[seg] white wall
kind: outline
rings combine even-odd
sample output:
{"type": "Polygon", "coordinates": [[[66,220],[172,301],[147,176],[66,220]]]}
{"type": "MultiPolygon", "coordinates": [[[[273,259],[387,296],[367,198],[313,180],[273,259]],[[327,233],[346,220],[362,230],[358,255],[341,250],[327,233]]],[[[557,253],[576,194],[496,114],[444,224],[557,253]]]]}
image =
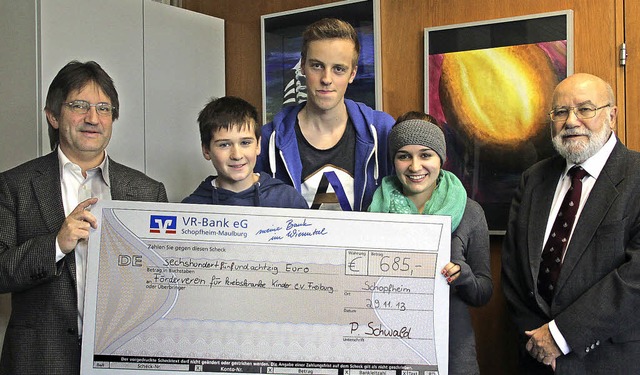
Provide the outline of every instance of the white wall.
{"type": "MultiPolygon", "coordinates": [[[[0,170],[5,170],[37,155],[38,149],[38,110],[36,98],[37,57],[35,53],[36,31],[35,23],[36,17],[36,7],[35,2],[27,1],[9,1],[1,0],[0,5],[0,36],[13,36],[0,38],[0,104],[0,135],[0,170]]],[[[0,294],[0,350],[1,350],[10,312],[10,294],[0,294]]]]}
{"type": "Polygon", "coordinates": [[[0,5],[0,38],[0,132],[0,172],[36,156],[39,149],[38,128],[39,108],[36,100],[37,92],[37,57],[35,52],[36,38],[36,4],[32,1],[15,1],[1,0],[0,5]]]}
{"type": "Polygon", "coordinates": [[[147,2],[144,9],[145,29],[144,45],[145,67],[145,132],[146,174],[165,183],[171,201],[180,201],[192,192],[205,177],[214,173],[213,165],[202,156],[197,119],[199,113],[212,96],[224,96],[224,22],[211,23],[212,17],[156,3],[147,2]]]}
{"type": "MultiPolygon", "coordinates": [[[[165,183],[170,201],[179,201],[192,192],[207,175],[214,173],[213,166],[202,157],[196,119],[199,112],[211,96],[224,96],[224,21],[211,17],[147,0],[22,0],[16,1],[0,0],[0,78],[0,172],[50,151],[46,119],[42,110],[49,84],[57,72],[68,62],[75,59],[81,61],[96,60],[114,80],[121,104],[120,118],[115,122],[108,153],[117,161],[142,171],[165,183]]],[[[10,310],[9,294],[0,295],[0,350],[10,310]]]]}

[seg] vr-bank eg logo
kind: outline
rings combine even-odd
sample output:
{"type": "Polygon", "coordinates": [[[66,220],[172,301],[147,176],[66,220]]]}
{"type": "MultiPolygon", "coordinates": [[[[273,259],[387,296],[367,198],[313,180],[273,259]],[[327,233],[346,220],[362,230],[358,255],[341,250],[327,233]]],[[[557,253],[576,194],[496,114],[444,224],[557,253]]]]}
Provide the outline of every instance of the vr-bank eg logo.
{"type": "Polygon", "coordinates": [[[150,215],[150,233],[176,234],[177,224],[177,216],[150,215]]]}

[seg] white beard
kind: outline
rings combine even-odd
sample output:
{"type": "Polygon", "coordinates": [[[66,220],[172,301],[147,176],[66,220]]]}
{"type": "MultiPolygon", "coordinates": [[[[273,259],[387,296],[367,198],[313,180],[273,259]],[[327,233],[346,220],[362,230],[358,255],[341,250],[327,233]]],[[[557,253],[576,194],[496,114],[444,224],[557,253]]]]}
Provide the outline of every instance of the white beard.
{"type": "Polygon", "coordinates": [[[578,164],[582,163],[594,155],[602,148],[609,138],[612,132],[610,126],[610,122],[607,118],[603,127],[599,131],[594,132],[586,128],[583,130],[569,130],[565,129],[554,136],[552,135],[552,142],[554,147],[558,153],[571,163],[578,164]],[[584,135],[589,138],[586,140],[564,140],[563,137],[567,135],[584,135]]]}

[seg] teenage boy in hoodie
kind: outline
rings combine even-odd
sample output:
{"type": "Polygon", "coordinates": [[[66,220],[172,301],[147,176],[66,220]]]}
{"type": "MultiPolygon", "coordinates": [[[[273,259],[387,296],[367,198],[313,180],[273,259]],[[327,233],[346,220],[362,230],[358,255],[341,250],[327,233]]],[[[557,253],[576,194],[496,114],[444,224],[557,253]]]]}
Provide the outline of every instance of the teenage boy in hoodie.
{"type": "Polygon", "coordinates": [[[305,200],[294,188],[264,173],[253,173],[257,158],[261,150],[260,142],[261,126],[258,122],[257,111],[254,106],[240,98],[225,96],[209,102],[200,113],[198,119],[203,156],[206,160],[210,160],[217,172],[217,176],[208,176],[193,193],[181,202],[186,203],[293,208],[308,208],[305,200]]]}
{"type": "Polygon", "coordinates": [[[323,209],[366,211],[374,192],[382,178],[392,173],[392,166],[388,159],[387,136],[395,121],[389,114],[374,110],[367,106],[344,98],[345,91],[356,75],[360,48],[357,33],[349,23],[338,19],[323,19],[308,26],[303,34],[303,43],[301,53],[302,71],[306,77],[307,91],[307,102],[285,108],[263,127],[261,145],[264,152],[257,158],[256,171],[264,171],[294,187],[303,194],[310,208],[323,209]]]}

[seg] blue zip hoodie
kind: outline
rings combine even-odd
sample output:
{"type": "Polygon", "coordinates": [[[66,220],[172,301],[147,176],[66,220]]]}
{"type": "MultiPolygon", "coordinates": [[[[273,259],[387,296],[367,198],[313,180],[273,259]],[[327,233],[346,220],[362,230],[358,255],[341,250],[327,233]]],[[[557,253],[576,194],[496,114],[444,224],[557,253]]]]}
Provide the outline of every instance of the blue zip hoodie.
{"type": "Polygon", "coordinates": [[[249,188],[241,192],[235,192],[225,189],[213,186],[213,181],[217,176],[208,176],[191,195],[182,200],[182,203],[211,204],[220,205],[246,206],[288,208],[308,208],[306,201],[295,189],[279,180],[271,177],[265,173],[260,173],[259,181],[254,184],[249,188]]]}
{"type": "MultiPolygon", "coordinates": [[[[370,203],[373,195],[382,178],[392,173],[393,167],[388,155],[388,134],[395,121],[390,115],[384,112],[374,110],[365,104],[344,99],[349,117],[354,125],[356,134],[354,176],[354,211],[365,211],[370,203]]],[[[258,157],[255,170],[266,172],[301,191],[302,168],[295,131],[297,116],[306,103],[302,103],[296,106],[285,107],[275,116],[273,121],[263,126],[262,130],[261,147],[262,152],[258,157]]]]}

